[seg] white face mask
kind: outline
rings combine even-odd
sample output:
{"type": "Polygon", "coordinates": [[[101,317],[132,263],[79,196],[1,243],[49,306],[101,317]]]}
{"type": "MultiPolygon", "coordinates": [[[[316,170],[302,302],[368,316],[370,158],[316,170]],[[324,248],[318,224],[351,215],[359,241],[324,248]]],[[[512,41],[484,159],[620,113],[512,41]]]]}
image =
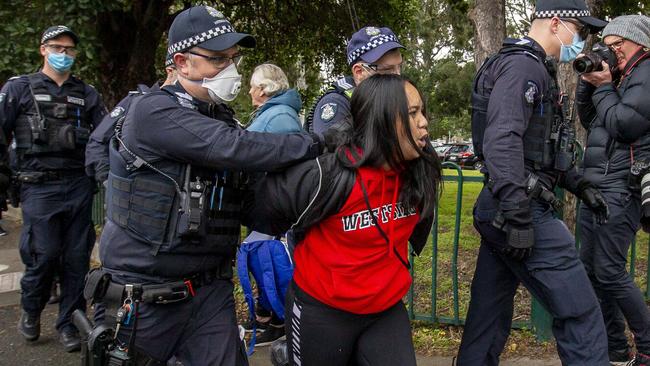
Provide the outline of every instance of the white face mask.
{"type": "Polygon", "coordinates": [[[216,103],[233,101],[237,96],[241,88],[241,76],[238,72],[235,64],[231,62],[231,64],[212,78],[204,78],[201,86],[207,89],[210,97],[216,103]]]}

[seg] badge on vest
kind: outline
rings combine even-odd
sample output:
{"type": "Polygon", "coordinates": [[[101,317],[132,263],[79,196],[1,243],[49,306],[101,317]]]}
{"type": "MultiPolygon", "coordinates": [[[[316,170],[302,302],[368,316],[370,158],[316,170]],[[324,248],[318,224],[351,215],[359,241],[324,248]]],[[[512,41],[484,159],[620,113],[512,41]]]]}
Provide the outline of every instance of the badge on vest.
{"type": "Polygon", "coordinates": [[[120,106],[117,106],[111,111],[110,116],[112,118],[116,118],[120,116],[124,111],[124,108],[120,106]]]}
{"type": "Polygon", "coordinates": [[[83,106],[85,105],[85,100],[81,98],[74,97],[68,96],[67,99],[68,103],[69,103],[84,107],[83,106]]]}
{"type": "Polygon", "coordinates": [[[536,84],[532,81],[528,81],[528,85],[527,89],[524,94],[526,100],[529,105],[533,105],[535,101],[536,96],[538,92],[538,88],[536,84]]]}
{"type": "Polygon", "coordinates": [[[325,121],[329,121],[330,120],[335,116],[338,106],[336,103],[328,103],[321,107],[321,111],[320,118],[325,121]]]}

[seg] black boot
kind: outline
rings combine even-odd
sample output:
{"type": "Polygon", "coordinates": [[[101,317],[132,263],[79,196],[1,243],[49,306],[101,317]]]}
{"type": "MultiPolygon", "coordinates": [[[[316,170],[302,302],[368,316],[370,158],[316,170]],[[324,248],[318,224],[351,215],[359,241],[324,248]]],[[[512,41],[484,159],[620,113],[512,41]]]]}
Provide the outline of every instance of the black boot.
{"type": "Polygon", "coordinates": [[[66,352],[74,352],[80,350],[80,338],[77,329],[64,329],[60,334],[59,339],[63,347],[66,352]]]}
{"type": "Polygon", "coordinates": [[[27,341],[35,341],[39,338],[40,334],[40,316],[33,316],[23,311],[17,327],[18,331],[22,334],[27,341]]]}

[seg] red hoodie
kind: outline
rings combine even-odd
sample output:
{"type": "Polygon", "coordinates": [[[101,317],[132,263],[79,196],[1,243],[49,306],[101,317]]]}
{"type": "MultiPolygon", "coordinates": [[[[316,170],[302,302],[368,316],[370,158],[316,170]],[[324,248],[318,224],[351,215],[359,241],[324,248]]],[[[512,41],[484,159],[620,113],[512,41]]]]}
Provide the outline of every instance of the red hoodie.
{"type": "Polygon", "coordinates": [[[299,287],[311,296],[332,307],[358,314],[368,314],[384,311],[399,301],[407,292],[411,283],[410,273],[394,252],[394,248],[403,260],[408,260],[408,240],[420,216],[415,211],[407,212],[398,201],[400,183],[398,173],[378,168],[363,167],[358,170],[357,180],[350,194],[341,210],[308,230],[303,241],[296,246],[294,280],[299,287]],[[374,225],[366,204],[359,180],[363,180],[370,204],[379,224],[390,240],[389,244],[374,225]]]}

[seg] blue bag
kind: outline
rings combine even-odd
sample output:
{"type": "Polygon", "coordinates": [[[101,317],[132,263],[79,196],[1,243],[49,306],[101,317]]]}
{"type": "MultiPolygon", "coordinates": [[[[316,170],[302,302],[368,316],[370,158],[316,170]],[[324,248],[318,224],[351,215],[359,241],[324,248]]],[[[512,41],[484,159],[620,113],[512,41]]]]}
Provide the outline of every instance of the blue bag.
{"type": "MultiPolygon", "coordinates": [[[[257,286],[260,305],[266,309],[272,311],[279,319],[284,320],[284,303],[285,295],[293,274],[293,264],[290,258],[287,245],[279,240],[257,240],[259,241],[243,242],[238,252],[237,270],[240,281],[250,313],[251,320],[255,320],[255,299],[253,295],[249,273],[253,275],[257,286]]],[[[249,348],[249,356],[253,352],[256,336],[256,330],[254,327],[249,348]]]]}

